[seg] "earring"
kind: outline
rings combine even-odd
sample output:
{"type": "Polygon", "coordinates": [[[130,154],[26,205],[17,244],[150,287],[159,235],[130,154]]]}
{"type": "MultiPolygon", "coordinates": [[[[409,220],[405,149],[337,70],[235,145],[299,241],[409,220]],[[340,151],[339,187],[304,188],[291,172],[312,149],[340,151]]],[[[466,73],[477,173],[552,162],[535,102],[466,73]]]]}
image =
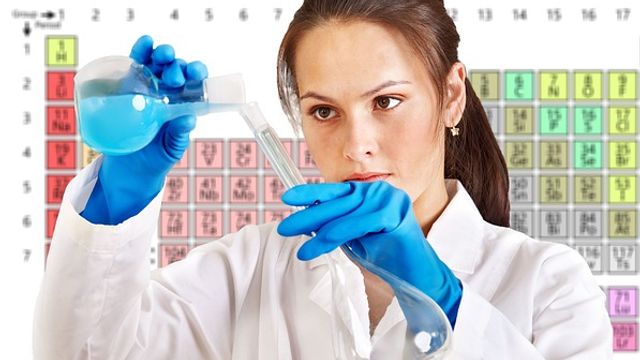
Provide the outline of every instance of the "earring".
{"type": "Polygon", "coordinates": [[[454,125],[454,126],[450,128],[451,133],[454,137],[459,135],[459,133],[460,129],[455,126],[457,125],[454,125]]]}

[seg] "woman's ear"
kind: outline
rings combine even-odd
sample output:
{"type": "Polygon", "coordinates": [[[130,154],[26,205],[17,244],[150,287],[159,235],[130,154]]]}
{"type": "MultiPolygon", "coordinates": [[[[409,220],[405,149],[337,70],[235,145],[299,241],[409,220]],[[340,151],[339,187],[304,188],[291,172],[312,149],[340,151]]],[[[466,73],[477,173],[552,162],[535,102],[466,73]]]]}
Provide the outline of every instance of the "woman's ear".
{"type": "Polygon", "coordinates": [[[444,120],[446,127],[452,127],[458,124],[461,119],[466,103],[466,88],[465,84],[466,76],[465,66],[460,62],[456,62],[452,66],[447,77],[446,84],[445,115],[446,115],[444,120]]]}

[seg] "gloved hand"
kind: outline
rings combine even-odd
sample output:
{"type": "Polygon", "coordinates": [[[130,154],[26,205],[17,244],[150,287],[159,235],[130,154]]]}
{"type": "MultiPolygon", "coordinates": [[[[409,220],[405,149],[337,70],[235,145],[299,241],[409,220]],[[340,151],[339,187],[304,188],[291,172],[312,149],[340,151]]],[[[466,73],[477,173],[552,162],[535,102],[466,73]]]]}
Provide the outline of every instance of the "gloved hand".
{"type": "Polygon", "coordinates": [[[308,208],[291,214],[278,225],[277,232],[283,236],[291,236],[309,234],[315,231],[316,235],[301,246],[297,255],[300,260],[309,260],[331,251],[345,243],[359,256],[412,285],[433,299],[444,311],[453,327],[455,323],[462,294],[462,285],[452,272],[438,257],[427,241],[415,217],[411,200],[406,193],[384,181],[375,182],[356,182],[309,184],[298,185],[285,192],[282,196],[283,203],[293,206],[308,206],[308,208]]]}
{"type": "MultiPolygon", "coordinates": [[[[143,148],[131,154],[116,156],[105,155],[99,172],[97,182],[85,208],[80,215],[92,223],[111,225],[120,223],[141,211],[161,190],[167,173],[182,157],[189,144],[189,133],[195,127],[196,117],[190,115],[173,119],[165,123],[151,142],[143,148]]],[[[187,80],[204,80],[208,75],[206,66],[198,61],[186,64],[184,60],[175,58],[174,49],[169,45],[161,45],[153,49],[153,39],[146,35],[139,38],[133,46],[130,55],[133,60],[150,68],[161,81],[161,86],[176,88],[183,86],[187,80]]]]}

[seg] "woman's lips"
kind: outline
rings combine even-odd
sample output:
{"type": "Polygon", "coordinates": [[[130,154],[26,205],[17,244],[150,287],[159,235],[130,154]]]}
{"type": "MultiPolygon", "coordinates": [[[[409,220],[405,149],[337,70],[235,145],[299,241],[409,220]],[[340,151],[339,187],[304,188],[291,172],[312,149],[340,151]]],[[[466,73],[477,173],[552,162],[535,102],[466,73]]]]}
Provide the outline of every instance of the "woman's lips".
{"type": "Polygon", "coordinates": [[[377,175],[372,175],[360,177],[352,177],[344,181],[354,181],[371,182],[380,180],[384,180],[390,176],[390,174],[375,174],[377,175]]]}

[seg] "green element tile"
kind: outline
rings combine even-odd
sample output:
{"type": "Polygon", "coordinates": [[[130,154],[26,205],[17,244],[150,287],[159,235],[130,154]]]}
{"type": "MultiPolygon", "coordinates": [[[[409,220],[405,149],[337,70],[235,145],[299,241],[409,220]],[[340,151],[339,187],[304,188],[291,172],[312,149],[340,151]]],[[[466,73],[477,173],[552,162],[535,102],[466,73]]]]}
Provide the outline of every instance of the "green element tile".
{"type": "Polygon", "coordinates": [[[528,101],[533,100],[533,71],[507,71],[505,74],[505,100],[519,100],[528,101]]]}
{"type": "Polygon", "coordinates": [[[540,100],[546,101],[551,100],[568,100],[568,73],[565,71],[543,71],[539,73],[540,80],[539,95],[540,100]]]}
{"type": "Polygon", "coordinates": [[[637,112],[635,107],[629,106],[611,106],[608,111],[609,119],[608,123],[609,127],[609,134],[614,135],[635,135],[636,133],[637,112]]]}
{"type": "Polygon", "coordinates": [[[568,146],[566,141],[540,141],[540,168],[545,169],[566,169],[568,160],[568,146]]]}
{"type": "Polygon", "coordinates": [[[574,179],[574,197],[576,203],[585,204],[600,204],[602,201],[602,176],[582,175],[577,175],[574,179]]]}
{"type": "Polygon", "coordinates": [[[67,66],[71,67],[76,66],[77,60],[77,40],[75,36],[48,36],[46,39],[46,66],[67,66]]]}
{"type": "Polygon", "coordinates": [[[602,72],[596,71],[576,71],[574,74],[574,100],[602,100],[602,72]]]}
{"type": "Polygon", "coordinates": [[[567,135],[568,131],[568,111],[567,107],[547,106],[539,108],[540,126],[540,135],[567,135]]]}
{"type": "Polygon", "coordinates": [[[470,80],[476,94],[480,100],[489,100],[494,101],[499,99],[499,71],[473,71],[470,75],[470,80]]]}
{"type": "Polygon", "coordinates": [[[507,106],[505,110],[506,134],[511,135],[528,135],[533,134],[533,107],[511,107],[507,106]]]}
{"type": "Polygon", "coordinates": [[[602,134],[602,116],[603,114],[602,107],[594,106],[576,106],[574,109],[574,130],[576,135],[598,135],[602,134]]]}
{"type": "Polygon", "coordinates": [[[506,160],[508,168],[513,169],[532,169],[533,161],[533,142],[529,141],[506,141],[506,160]]]}
{"type": "Polygon", "coordinates": [[[636,238],[637,234],[637,214],[636,210],[609,210],[608,223],[609,237],[622,238],[636,238]]]}
{"type": "Polygon", "coordinates": [[[603,156],[602,151],[602,141],[576,141],[574,144],[574,164],[576,170],[581,170],[602,169],[602,160],[603,156]]]}
{"type": "Polygon", "coordinates": [[[636,176],[618,175],[612,175],[608,177],[609,184],[608,188],[609,190],[609,203],[621,203],[632,204],[636,202],[636,176]]]}
{"type": "Polygon", "coordinates": [[[636,100],[636,91],[637,87],[636,78],[636,71],[610,71],[608,80],[609,90],[608,92],[609,96],[609,100],[636,100]]]}
{"type": "Polygon", "coordinates": [[[540,202],[545,204],[550,203],[559,203],[566,204],[568,200],[567,192],[568,190],[567,181],[568,183],[567,176],[540,176],[540,202]]]}
{"type": "Polygon", "coordinates": [[[616,142],[609,142],[609,169],[636,169],[636,141],[618,141],[616,142]]]}

